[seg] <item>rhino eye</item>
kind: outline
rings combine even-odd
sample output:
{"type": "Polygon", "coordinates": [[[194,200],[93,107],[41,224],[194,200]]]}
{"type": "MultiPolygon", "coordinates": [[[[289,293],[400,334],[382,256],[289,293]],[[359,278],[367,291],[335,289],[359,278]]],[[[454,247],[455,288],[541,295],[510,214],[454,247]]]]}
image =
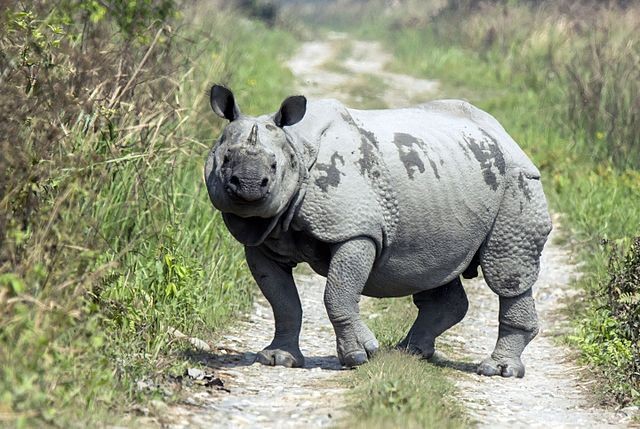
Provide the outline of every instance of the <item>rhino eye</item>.
{"type": "Polygon", "coordinates": [[[277,168],[276,162],[273,162],[271,165],[271,167],[272,171],[276,171],[276,166],[277,168]]]}
{"type": "Polygon", "coordinates": [[[228,163],[229,162],[229,158],[228,155],[225,155],[223,158],[223,165],[228,163]]]}

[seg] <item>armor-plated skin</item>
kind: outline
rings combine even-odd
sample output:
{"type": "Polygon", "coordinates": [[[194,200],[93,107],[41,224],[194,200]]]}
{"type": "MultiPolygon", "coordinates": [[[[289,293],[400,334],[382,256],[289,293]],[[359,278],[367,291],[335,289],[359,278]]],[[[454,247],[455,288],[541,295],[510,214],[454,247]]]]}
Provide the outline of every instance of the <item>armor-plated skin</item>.
{"type": "Polygon", "coordinates": [[[420,315],[399,347],[428,358],[433,354],[435,338],[464,317],[468,303],[459,276],[474,277],[480,264],[486,283],[500,297],[500,332],[494,353],[480,364],[478,372],[485,375],[524,376],[524,367],[519,358],[525,346],[537,334],[537,317],[530,290],[538,275],[540,254],[551,226],[538,170],[494,118],[463,101],[444,100],[404,109],[363,111],[350,109],[333,100],[310,102],[299,96],[286,99],[277,114],[253,118],[242,116],[229,90],[214,85],[211,102],[215,112],[231,121],[210,153],[205,169],[205,179],[213,205],[222,211],[228,230],[245,246],[248,263],[256,281],[273,308],[276,324],[275,340],[257,356],[265,364],[295,366],[304,364],[298,345],[302,312],[290,268],[304,261],[327,280],[325,304],[336,333],[339,359],[348,367],[363,363],[379,348],[376,339],[359,317],[358,301],[361,294],[378,297],[413,295],[420,315]]]}

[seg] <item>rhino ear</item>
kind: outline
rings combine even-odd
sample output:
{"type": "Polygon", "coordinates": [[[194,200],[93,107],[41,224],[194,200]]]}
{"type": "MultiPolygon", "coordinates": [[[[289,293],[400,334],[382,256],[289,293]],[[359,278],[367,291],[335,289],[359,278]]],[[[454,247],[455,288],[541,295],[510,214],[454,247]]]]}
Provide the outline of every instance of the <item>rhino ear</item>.
{"type": "Polygon", "coordinates": [[[298,122],[305,116],[307,100],[304,96],[298,95],[300,96],[291,96],[284,100],[279,110],[274,117],[274,122],[278,127],[282,127],[296,124],[298,122]]]}
{"type": "Polygon", "coordinates": [[[221,85],[212,85],[210,93],[210,103],[213,110],[217,115],[230,121],[233,121],[241,115],[238,107],[235,102],[235,99],[231,90],[221,85]]]}

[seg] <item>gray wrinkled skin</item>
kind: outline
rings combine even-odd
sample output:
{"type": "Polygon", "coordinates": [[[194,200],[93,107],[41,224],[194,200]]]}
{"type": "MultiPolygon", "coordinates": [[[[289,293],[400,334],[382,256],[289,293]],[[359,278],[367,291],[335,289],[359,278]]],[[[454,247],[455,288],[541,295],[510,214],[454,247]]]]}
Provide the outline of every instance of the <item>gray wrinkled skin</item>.
{"type": "Polygon", "coordinates": [[[304,261],[326,279],[325,306],[336,333],[338,358],[346,367],[365,363],[378,349],[378,341],[359,316],[359,296],[390,297],[412,295],[420,314],[399,347],[428,358],[434,354],[435,338],[464,318],[468,304],[460,277],[476,277],[478,266],[482,267],[485,280],[500,300],[499,335],[494,352],[479,365],[478,374],[522,377],[525,370],[519,356],[539,329],[531,289],[538,275],[540,254],[552,226],[537,169],[494,118],[465,102],[454,100],[437,101],[406,109],[364,111],[349,109],[333,99],[306,103],[303,97],[288,98],[276,114],[254,118],[241,115],[229,90],[214,85],[211,102],[215,112],[231,121],[209,154],[204,176],[213,205],[221,211],[229,231],[245,246],[247,262],[258,285],[274,310],[276,328],[273,342],[258,354],[258,361],[268,365],[302,366],[304,361],[298,345],[302,312],[291,268],[304,261]]]}

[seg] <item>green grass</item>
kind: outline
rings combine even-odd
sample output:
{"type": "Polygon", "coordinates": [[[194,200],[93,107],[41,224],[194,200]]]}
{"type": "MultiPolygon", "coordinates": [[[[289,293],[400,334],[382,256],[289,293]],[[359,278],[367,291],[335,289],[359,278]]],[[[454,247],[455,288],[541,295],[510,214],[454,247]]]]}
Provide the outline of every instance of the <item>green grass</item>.
{"type": "Polygon", "coordinates": [[[342,427],[381,428],[403,427],[414,428],[466,428],[469,424],[460,405],[455,400],[455,388],[448,377],[452,370],[436,366],[418,357],[392,349],[403,338],[416,316],[416,310],[409,298],[375,300],[366,309],[366,313],[377,316],[366,321],[380,342],[382,350],[368,363],[354,370],[345,382],[352,389],[349,394],[352,410],[346,420],[340,423],[342,427]]]}
{"type": "MultiPolygon", "coordinates": [[[[133,403],[164,396],[162,390],[136,390],[136,382],[142,379],[160,382],[168,375],[182,372],[188,362],[183,352],[191,346],[168,336],[169,327],[214,343],[217,335],[250,306],[254,287],[245,265],[242,248],[231,238],[209,201],[202,177],[205,156],[224,123],[209,110],[207,91],[212,83],[219,82],[232,86],[242,110],[251,114],[275,110],[290,91],[294,80],[281,61],[296,48],[291,34],[200,3],[198,12],[184,10],[172,36],[172,47],[163,44],[159,56],[150,58],[130,101],[107,112],[99,106],[86,114],[86,121],[95,121],[96,132],[88,131],[85,120],[68,123],[65,137],[55,141],[55,149],[39,160],[26,138],[20,142],[23,153],[32,153],[43,174],[30,180],[39,205],[27,228],[9,218],[0,267],[0,426],[32,427],[37,426],[85,427],[119,421],[133,403]],[[154,75],[152,60],[172,64],[169,72],[154,75]]],[[[19,203],[19,196],[0,197],[3,209],[19,203]]],[[[58,57],[78,47],[62,43],[58,57]]],[[[27,124],[21,131],[27,138],[33,131],[27,124]]]]}

